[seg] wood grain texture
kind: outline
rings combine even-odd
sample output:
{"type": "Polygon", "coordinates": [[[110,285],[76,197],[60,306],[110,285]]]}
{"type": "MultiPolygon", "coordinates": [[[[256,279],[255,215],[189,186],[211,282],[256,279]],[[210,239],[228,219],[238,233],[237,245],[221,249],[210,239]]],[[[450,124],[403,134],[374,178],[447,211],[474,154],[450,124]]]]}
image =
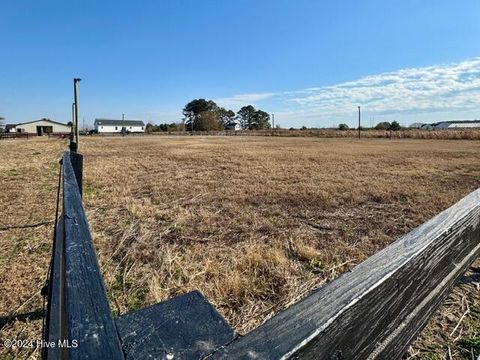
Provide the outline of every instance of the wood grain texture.
{"type": "MultiPolygon", "coordinates": [[[[65,312],[63,291],[64,283],[64,269],[63,258],[64,235],[63,212],[58,221],[55,236],[55,241],[53,245],[53,260],[49,277],[49,287],[48,302],[45,327],[46,326],[45,340],[49,342],[57,343],[66,337],[65,312]]],[[[50,348],[46,347],[42,349],[42,359],[47,358],[51,360],[61,359],[66,353],[59,348],[50,348]]]]}
{"type": "Polygon", "coordinates": [[[80,194],[81,198],[83,194],[83,157],[84,156],[79,153],[74,152],[70,152],[70,159],[71,163],[79,189],[80,194]]]}
{"type": "Polygon", "coordinates": [[[457,278],[462,275],[474,259],[480,254],[480,189],[460,201],[357,266],[350,272],[319,289],[306,298],[271,319],[261,326],[211,356],[217,359],[399,359],[424,326],[435,309],[447,295],[457,278]]]}
{"type": "Polygon", "coordinates": [[[124,358],[116,328],[107,299],[102,276],[94,249],[75,174],[70,161],[68,151],[63,158],[64,177],[63,184],[63,196],[65,243],[64,247],[65,269],[65,307],[67,326],[67,340],[78,340],[78,347],[68,349],[68,359],[120,359],[124,358]]]}
{"type": "Polygon", "coordinates": [[[199,291],[193,291],[146,308],[128,313],[115,319],[125,354],[127,359],[144,359],[148,358],[161,359],[201,359],[217,348],[231,342],[235,336],[234,331],[199,291]]]}

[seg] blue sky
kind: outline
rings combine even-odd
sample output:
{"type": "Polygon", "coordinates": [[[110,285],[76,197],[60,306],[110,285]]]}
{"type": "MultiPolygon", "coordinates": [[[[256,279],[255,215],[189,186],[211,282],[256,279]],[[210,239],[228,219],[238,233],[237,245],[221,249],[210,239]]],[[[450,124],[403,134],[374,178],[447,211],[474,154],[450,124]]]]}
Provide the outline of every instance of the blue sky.
{"type": "Polygon", "coordinates": [[[123,112],[127,118],[139,118],[157,123],[181,120],[182,107],[193,98],[207,98],[236,111],[243,105],[250,103],[276,115],[276,122],[284,126],[330,126],[343,122],[353,125],[356,121],[356,106],[361,104],[365,123],[394,119],[403,124],[459,118],[480,119],[480,0],[354,1],[287,0],[187,1],[88,1],[4,1],[0,3],[0,115],[14,123],[45,117],[65,122],[71,119],[72,77],[80,76],[80,116],[91,124],[96,117],[119,118],[123,112]]]}

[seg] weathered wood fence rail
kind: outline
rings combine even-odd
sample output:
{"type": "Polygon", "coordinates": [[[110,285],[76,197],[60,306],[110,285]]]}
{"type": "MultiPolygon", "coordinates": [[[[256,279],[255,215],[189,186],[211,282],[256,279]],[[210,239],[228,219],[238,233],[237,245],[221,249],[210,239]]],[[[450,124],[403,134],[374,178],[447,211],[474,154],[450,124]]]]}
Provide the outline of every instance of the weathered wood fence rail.
{"type": "Polygon", "coordinates": [[[63,210],[56,224],[53,260],[49,281],[46,341],[55,345],[44,350],[43,357],[49,359],[229,359],[396,359],[403,357],[408,347],[425,325],[435,309],[445,298],[458,278],[463,274],[480,252],[480,189],[474,192],[346,273],[269,320],[245,336],[239,338],[225,321],[199,292],[192,292],[149,307],[114,318],[110,309],[81,199],[82,158],[80,154],[67,152],[63,157],[63,210]]]}
{"type": "Polygon", "coordinates": [[[22,138],[27,139],[29,138],[29,134],[27,133],[23,133],[13,132],[15,133],[0,132],[0,140],[3,139],[11,139],[22,138]]]}

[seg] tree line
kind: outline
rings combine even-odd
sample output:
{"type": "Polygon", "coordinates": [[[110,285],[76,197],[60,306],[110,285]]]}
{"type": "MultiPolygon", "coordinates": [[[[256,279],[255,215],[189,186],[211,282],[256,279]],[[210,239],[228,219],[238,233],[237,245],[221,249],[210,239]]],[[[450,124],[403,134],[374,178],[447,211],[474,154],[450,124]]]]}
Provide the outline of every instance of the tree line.
{"type": "MultiPolygon", "coordinates": [[[[402,129],[401,125],[396,121],[392,121],[394,122],[381,122],[377,124],[374,128],[376,130],[386,130],[397,131],[402,129]]],[[[344,123],[340,123],[338,127],[339,130],[348,130],[350,129],[348,125],[344,123]]]]}
{"type": "Polygon", "coordinates": [[[199,99],[194,99],[184,106],[183,112],[186,130],[203,131],[233,129],[237,126],[244,130],[248,130],[267,129],[271,127],[270,122],[270,115],[266,112],[260,109],[256,109],[251,105],[243,106],[237,113],[219,106],[213,100],[199,99]]]}
{"type": "Polygon", "coordinates": [[[182,123],[177,123],[173,122],[171,123],[165,123],[157,125],[150,123],[147,124],[145,129],[146,133],[159,132],[181,132],[185,131],[185,125],[182,123]]]}
{"type": "MultiPolygon", "coordinates": [[[[184,116],[183,122],[179,123],[167,123],[156,125],[149,123],[146,127],[146,133],[162,131],[163,132],[188,131],[215,131],[227,129],[258,130],[271,128],[270,115],[266,112],[251,105],[244,106],[236,113],[233,111],[217,105],[214,101],[201,98],[192,100],[184,106],[182,112],[184,116]]],[[[380,122],[373,129],[380,130],[388,130],[395,131],[403,129],[397,121],[390,122],[380,122]]],[[[338,125],[338,130],[346,130],[350,129],[347,124],[342,123],[338,125]]],[[[309,128],[302,126],[300,130],[314,130],[318,128],[309,128]]],[[[293,127],[289,130],[295,130],[293,127]]]]}

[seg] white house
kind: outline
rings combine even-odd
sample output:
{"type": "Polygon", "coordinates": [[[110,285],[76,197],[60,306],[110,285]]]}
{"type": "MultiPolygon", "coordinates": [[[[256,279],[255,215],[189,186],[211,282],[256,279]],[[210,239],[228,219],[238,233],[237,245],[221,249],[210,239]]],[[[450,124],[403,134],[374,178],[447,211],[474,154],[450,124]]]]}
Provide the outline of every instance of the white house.
{"type": "Polygon", "coordinates": [[[242,130],[241,126],[238,121],[235,120],[225,125],[225,130],[232,130],[237,131],[242,130]]]}
{"type": "Polygon", "coordinates": [[[8,125],[8,132],[18,132],[22,133],[35,134],[39,136],[46,134],[70,134],[71,128],[69,125],[54,121],[50,119],[43,118],[43,119],[31,121],[14,125],[8,125]]]}
{"type": "Polygon", "coordinates": [[[139,120],[124,120],[102,119],[95,119],[94,128],[97,133],[121,133],[124,128],[124,132],[141,133],[145,132],[145,125],[143,121],[139,120]]]}

